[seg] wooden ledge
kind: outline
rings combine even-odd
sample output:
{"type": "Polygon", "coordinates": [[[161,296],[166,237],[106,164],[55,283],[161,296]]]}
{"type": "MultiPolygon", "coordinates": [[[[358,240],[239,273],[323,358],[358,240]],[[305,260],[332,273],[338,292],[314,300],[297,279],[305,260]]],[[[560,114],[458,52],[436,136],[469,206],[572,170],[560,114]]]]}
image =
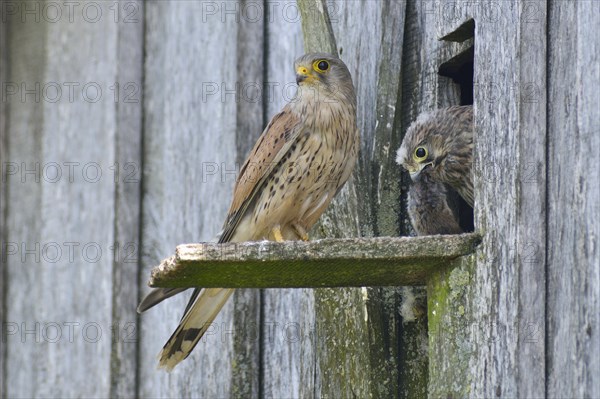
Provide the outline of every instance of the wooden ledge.
{"type": "Polygon", "coordinates": [[[327,239],[305,242],[300,241],[274,242],[268,241],[218,244],[214,243],[184,244],[177,247],[175,255],[168,258],[152,270],[149,285],[153,287],[189,287],[264,288],[337,287],[424,285],[429,275],[455,258],[472,253],[480,241],[480,236],[474,233],[458,235],[409,237],[394,237],[327,239]]]}

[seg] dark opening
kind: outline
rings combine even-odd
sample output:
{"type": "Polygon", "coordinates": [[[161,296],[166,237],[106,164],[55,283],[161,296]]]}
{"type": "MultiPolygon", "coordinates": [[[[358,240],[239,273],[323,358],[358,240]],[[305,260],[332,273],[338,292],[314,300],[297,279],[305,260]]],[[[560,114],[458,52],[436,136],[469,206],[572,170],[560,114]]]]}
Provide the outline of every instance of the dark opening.
{"type": "Polygon", "coordinates": [[[452,78],[453,82],[460,86],[460,105],[473,105],[473,78],[474,74],[473,69],[474,63],[473,59],[474,53],[474,47],[472,46],[465,51],[442,64],[439,68],[438,73],[442,76],[452,78]]]}
{"type": "MultiPolygon", "coordinates": [[[[469,105],[473,104],[474,50],[474,46],[472,45],[464,51],[440,65],[438,71],[439,75],[451,78],[460,88],[460,105],[469,105]]],[[[472,19],[463,24],[453,32],[443,37],[441,40],[458,42],[462,42],[474,38],[475,21],[472,19]]]]}
{"type": "MultiPolygon", "coordinates": [[[[438,71],[439,75],[450,78],[460,89],[460,105],[473,105],[473,99],[474,57],[474,45],[472,44],[468,48],[440,65],[438,71]]],[[[474,220],[473,209],[455,191],[448,187],[448,205],[454,209],[459,216],[459,224],[464,231],[474,231],[474,220]]],[[[440,39],[447,41],[462,42],[474,38],[475,23],[472,19],[462,24],[458,29],[440,39]]]]}

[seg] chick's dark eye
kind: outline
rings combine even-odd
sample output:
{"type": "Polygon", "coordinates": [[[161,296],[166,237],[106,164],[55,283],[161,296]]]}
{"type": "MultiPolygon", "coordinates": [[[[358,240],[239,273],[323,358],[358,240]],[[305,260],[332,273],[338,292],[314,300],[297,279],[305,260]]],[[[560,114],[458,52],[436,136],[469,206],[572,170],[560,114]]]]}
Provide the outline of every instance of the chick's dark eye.
{"type": "Polygon", "coordinates": [[[415,154],[418,158],[424,158],[426,155],[426,150],[422,147],[420,147],[416,149],[415,154]]]}
{"type": "Polygon", "coordinates": [[[323,71],[327,70],[329,67],[329,63],[325,61],[320,61],[318,64],[318,68],[323,71]]]}

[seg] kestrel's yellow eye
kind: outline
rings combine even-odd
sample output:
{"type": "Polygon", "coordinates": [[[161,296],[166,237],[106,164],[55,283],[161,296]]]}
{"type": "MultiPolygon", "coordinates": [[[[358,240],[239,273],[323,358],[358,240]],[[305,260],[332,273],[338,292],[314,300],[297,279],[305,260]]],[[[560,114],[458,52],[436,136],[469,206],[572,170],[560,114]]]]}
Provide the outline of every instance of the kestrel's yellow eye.
{"type": "Polygon", "coordinates": [[[322,73],[326,72],[329,68],[329,63],[325,60],[318,60],[314,62],[313,65],[314,70],[320,73],[322,73]]]}
{"type": "Polygon", "coordinates": [[[424,147],[419,147],[415,149],[414,156],[415,160],[420,161],[424,160],[427,157],[428,153],[426,148],[424,147]]]}

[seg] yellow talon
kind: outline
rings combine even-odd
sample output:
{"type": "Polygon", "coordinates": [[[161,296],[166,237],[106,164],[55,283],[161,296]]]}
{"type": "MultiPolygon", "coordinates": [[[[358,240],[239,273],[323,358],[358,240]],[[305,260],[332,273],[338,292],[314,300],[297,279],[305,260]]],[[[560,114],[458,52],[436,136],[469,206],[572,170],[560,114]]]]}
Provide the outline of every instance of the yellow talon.
{"type": "Polygon", "coordinates": [[[305,241],[309,241],[309,236],[307,232],[304,227],[298,224],[293,224],[292,226],[298,235],[301,240],[305,241]]]}
{"type": "Polygon", "coordinates": [[[274,240],[278,242],[282,242],[284,241],[281,230],[280,226],[277,226],[272,229],[272,233],[274,240]]]}

